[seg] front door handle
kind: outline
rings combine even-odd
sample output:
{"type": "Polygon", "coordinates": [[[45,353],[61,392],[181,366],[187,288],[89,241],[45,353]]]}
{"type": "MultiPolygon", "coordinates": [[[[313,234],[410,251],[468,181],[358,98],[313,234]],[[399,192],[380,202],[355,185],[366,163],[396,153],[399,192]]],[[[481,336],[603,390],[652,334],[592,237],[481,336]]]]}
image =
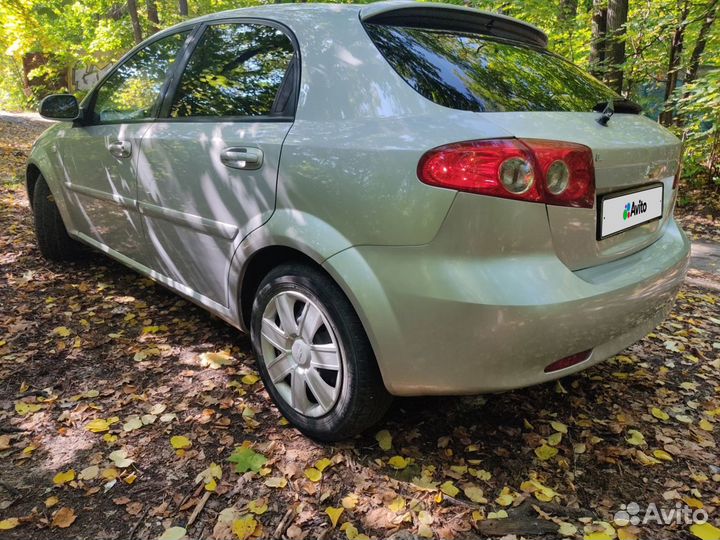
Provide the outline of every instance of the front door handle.
{"type": "Polygon", "coordinates": [[[126,141],[121,141],[117,140],[109,143],[107,147],[110,153],[117,158],[129,158],[132,153],[132,146],[130,142],[126,141]]]}
{"type": "Polygon", "coordinates": [[[248,170],[257,170],[263,165],[263,152],[259,148],[249,147],[231,147],[223,150],[220,156],[221,162],[228,167],[237,169],[248,170]]]}

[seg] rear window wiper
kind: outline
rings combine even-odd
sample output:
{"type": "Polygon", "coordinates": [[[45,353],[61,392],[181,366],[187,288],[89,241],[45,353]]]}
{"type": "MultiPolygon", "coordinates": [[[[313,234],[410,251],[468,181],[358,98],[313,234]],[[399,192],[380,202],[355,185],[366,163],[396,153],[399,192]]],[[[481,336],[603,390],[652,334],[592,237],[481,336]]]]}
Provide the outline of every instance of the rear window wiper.
{"type": "Polygon", "coordinates": [[[595,104],[592,109],[593,111],[603,113],[609,108],[615,113],[639,114],[643,111],[640,105],[626,98],[618,98],[616,99],[600,101],[595,104]]]}

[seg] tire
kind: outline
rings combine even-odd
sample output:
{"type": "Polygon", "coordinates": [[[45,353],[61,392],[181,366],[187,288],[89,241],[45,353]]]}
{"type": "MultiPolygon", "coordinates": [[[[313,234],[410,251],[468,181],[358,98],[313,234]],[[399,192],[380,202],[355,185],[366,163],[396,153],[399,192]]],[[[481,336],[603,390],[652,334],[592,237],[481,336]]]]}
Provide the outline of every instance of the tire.
{"type": "Polygon", "coordinates": [[[381,420],[393,400],[383,385],[381,375],[365,331],[351,304],[336,284],[320,271],[302,264],[287,264],[272,270],[260,284],[253,305],[251,319],[251,336],[257,359],[258,369],[268,392],[281,413],[301,432],[314,439],[328,442],[341,440],[357,435],[381,420]]]}
{"type": "Polygon", "coordinates": [[[44,178],[41,176],[37,179],[33,194],[33,208],[35,232],[38,246],[41,254],[45,259],[53,261],[72,261],[81,260],[86,253],[82,245],[69,237],[61,216],[52,194],[44,178]]]}

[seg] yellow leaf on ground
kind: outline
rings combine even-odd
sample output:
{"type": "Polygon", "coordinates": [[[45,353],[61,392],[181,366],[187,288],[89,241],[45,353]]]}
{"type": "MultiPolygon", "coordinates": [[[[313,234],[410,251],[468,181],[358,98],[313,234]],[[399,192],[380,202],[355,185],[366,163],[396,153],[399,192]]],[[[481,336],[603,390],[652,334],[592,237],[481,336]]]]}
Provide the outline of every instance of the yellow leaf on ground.
{"type": "Polygon", "coordinates": [[[406,506],[405,498],[398,496],[392,501],[388,504],[388,508],[394,513],[398,513],[404,510],[406,506]]]}
{"type": "Polygon", "coordinates": [[[639,450],[637,450],[635,455],[638,460],[642,465],[647,466],[651,466],[660,464],[660,461],[650,456],[639,450]]]}
{"type": "Polygon", "coordinates": [[[473,485],[469,485],[464,488],[464,493],[467,498],[473,502],[480,504],[484,504],[487,503],[487,499],[484,496],[483,489],[477,486],[473,485]]]}
{"type": "Polygon", "coordinates": [[[178,450],[182,449],[186,449],[192,446],[191,441],[187,437],[179,435],[171,436],[170,443],[174,449],[178,450]]]}
{"type": "Polygon", "coordinates": [[[63,472],[57,473],[54,477],[52,482],[56,485],[62,485],[75,479],[75,472],[72,468],[70,470],[63,472]]]}
{"type": "Polygon", "coordinates": [[[258,499],[248,502],[248,510],[252,513],[257,515],[261,515],[268,511],[268,507],[266,499],[262,498],[258,499]]]}
{"type": "Polygon", "coordinates": [[[333,465],[333,463],[330,459],[326,458],[322,458],[315,463],[315,468],[322,472],[328,467],[333,465]]]}
{"type": "Polygon", "coordinates": [[[624,527],[617,529],[617,536],[618,540],[637,540],[640,538],[636,532],[637,528],[633,526],[628,527],[624,527]]]}
{"type": "Polygon", "coordinates": [[[673,459],[671,455],[667,452],[663,450],[659,449],[653,451],[653,456],[658,459],[664,461],[673,461],[673,459]]]}
{"type": "Polygon", "coordinates": [[[133,462],[135,461],[127,457],[127,453],[125,449],[120,449],[109,453],[108,457],[114,464],[117,468],[126,468],[130,466],[133,462]]]}
{"type": "Polygon", "coordinates": [[[341,507],[337,508],[333,507],[328,507],[325,511],[329,517],[333,528],[335,528],[339,519],[345,509],[341,507]]]}
{"type": "Polygon", "coordinates": [[[19,402],[15,404],[15,410],[17,414],[23,416],[37,412],[42,409],[42,405],[34,403],[29,403],[19,402]]]}
{"type": "Polygon", "coordinates": [[[18,518],[6,518],[8,519],[0,520],[0,530],[9,530],[14,528],[18,526],[20,522],[18,518]]]}
{"type": "Polygon", "coordinates": [[[382,450],[387,451],[392,448],[392,436],[388,430],[382,430],[376,433],[375,438],[378,442],[379,446],[382,450]]]}
{"type": "Polygon", "coordinates": [[[626,440],[629,444],[637,446],[637,445],[641,445],[645,444],[645,439],[642,433],[636,430],[628,430],[628,436],[626,440]]]}
{"type": "Polygon", "coordinates": [[[348,540],[369,540],[369,538],[366,534],[359,533],[357,528],[349,522],[346,522],[341,525],[340,530],[344,531],[346,536],[348,540]]]}
{"type": "Polygon", "coordinates": [[[559,534],[566,537],[574,537],[577,532],[577,527],[571,523],[565,522],[561,522],[558,531],[559,534]]]}
{"type": "Polygon", "coordinates": [[[495,500],[496,503],[502,506],[509,506],[514,502],[514,498],[510,491],[508,486],[503,487],[499,496],[495,500]]]}
{"type": "Polygon", "coordinates": [[[489,520],[503,519],[508,518],[508,514],[506,510],[502,509],[496,512],[489,512],[487,518],[489,520]]]}
{"type": "Polygon", "coordinates": [[[50,508],[58,504],[59,500],[59,498],[55,496],[50,496],[45,500],[45,504],[46,508],[50,508]]]}
{"type": "Polygon", "coordinates": [[[705,431],[712,432],[714,428],[713,424],[706,419],[705,420],[704,418],[700,420],[698,425],[701,429],[705,431]]]}
{"type": "Polygon", "coordinates": [[[359,501],[358,497],[355,493],[351,493],[342,499],[341,503],[344,508],[349,509],[354,509],[359,501]]]}
{"type": "Polygon", "coordinates": [[[651,414],[656,418],[665,421],[669,419],[669,415],[662,410],[654,406],[651,410],[651,414]]]}
{"type": "Polygon", "coordinates": [[[174,526],[176,527],[171,527],[165,530],[162,535],[157,540],[181,540],[186,537],[186,529],[182,527],[174,526]]]}
{"type": "Polygon", "coordinates": [[[257,527],[257,521],[251,516],[249,515],[233,521],[232,526],[232,530],[239,539],[240,540],[247,540],[255,531],[257,527]]]}
{"type": "Polygon", "coordinates": [[[313,482],[318,482],[321,480],[322,476],[322,472],[315,468],[309,468],[305,470],[305,476],[310,480],[313,482]]]}
{"type": "Polygon", "coordinates": [[[65,337],[69,336],[71,332],[68,328],[64,326],[60,326],[53,329],[52,333],[57,336],[61,337],[65,337]]]}
{"type": "Polygon", "coordinates": [[[287,479],[283,477],[270,477],[265,480],[265,485],[272,488],[282,488],[286,487],[287,483],[287,479]]]}
{"type": "Polygon", "coordinates": [[[78,476],[78,480],[93,480],[98,476],[99,472],[99,468],[97,465],[93,465],[86,468],[81,471],[78,476]]]}
{"type": "Polygon", "coordinates": [[[541,447],[535,448],[534,452],[538,458],[542,461],[546,461],[557,455],[558,449],[552,446],[548,446],[547,444],[543,444],[541,447]]]}
{"type": "Polygon", "coordinates": [[[223,351],[221,352],[207,352],[199,355],[200,363],[201,367],[208,367],[211,369],[220,369],[222,366],[231,365],[234,361],[233,357],[228,353],[223,351]]]}
{"type": "Polygon", "coordinates": [[[388,460],[388,465],[393,468],[399,470],[406,468],[410,462],[402,456],[397,455],[392,457],[388,460]]]}
{"type": "Polygon", "coordinates": [[[256,383],[260,380],[259,376],[255,374],[246,374],[241,378],[241,382],[244,384],[248,385],[252,385],[256,383]]]}
{"type": "Polygon", "coordinates": [[[91,421],[85,425],[85,429],[94,433],[101,433],[109,430],[110,426],[107,420],[103,419],[96,419],[91,421]]]}
{"type": "Polygon", "coordinates": [[[693,535],[702,540],[716,540],[720,539],[720,529],[708,522],[700,524],[694,524],[690,526],[690,531],[693,535]]]}
{"type": "Polygon", "coordinates": [[[583,540],[612,540],[612,538],[608,533],[604,532],[596,532],[588,534],[587,533],[584,537],[583,535],[583,540]]]}
{"type": "Polygon", "coordinates": [[[447,481],[440,485],[440,490],[447,495],[451,497],[455,497],[460,491],[451,481],[447,481]]]}
{"type": "Polygon", "coordinates": [[[52,519],[52,525],[59,528],[66,528],[70,526],[75,521],[77,517],[72,509],[68,507],[63,507],[57,511],[54,515],[52,519]]]}
{"type": "Polygon", "coordinates": [[[563,436],[562,432],[555,432],[548,437],[548,444],[551,446],[558,446],[562,440],[562,436],[563,436]]]}
{"type": "Polygon", "coordinates": [[[564,434],[567,434],[568,429],[567,425],[564,424],[560,422],[555,421],[551,421],[550,423],[552,428],[557,432],[564,434]]]}

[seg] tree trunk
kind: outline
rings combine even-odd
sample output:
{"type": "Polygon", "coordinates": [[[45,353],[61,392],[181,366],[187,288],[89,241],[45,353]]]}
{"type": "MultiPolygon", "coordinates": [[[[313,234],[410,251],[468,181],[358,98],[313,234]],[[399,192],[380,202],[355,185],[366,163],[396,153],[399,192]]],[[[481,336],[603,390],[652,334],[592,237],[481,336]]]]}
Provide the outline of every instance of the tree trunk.
{"type": "Polygon", "coordinates": [[[134,39],[136,43],[140,43],[142,40],[142,31],[138,15],[137,6],[136,0],[127,0],[127,7],[131,18],[133,30],[134,39]]]}
{"type": "Polygon", "coordinates": [[[159,28],[159,20],[157,8],[155,0],[146,0],[147,14],[148,19],[150,22],[151,33],[157,32],[159,28]]]}
{"type": "Polygon", "coordinates": [[[608,69],[606,80],[609,86],[619,93],[621,93],[623,88],[623,65],[626,59],[625,52],[625,41],[627,17],[628,13],[628,0],[609,0],[608,4],[607,17],[608,51],[607,55],[608,69]]]}
{"type": "Polygon", "coordinates": [[[600,79],[604,73],[606,56],[607,11],[604,0],[593,0],[592,17],[592,35],[589,61],[591,74],[600,79]]]}
{"type": "MultiPolygon", "coordinates": [[[[700,61],[706,47],[710,32],[717,17],[719,4],[720,0],[711,0],[707,6],[705,14],[705,19],[699,31],[698,36],[690,56],[683,83],[683,88],[696,80],[700,64],[700,61]]],[[[684,122],[683,115],[678,115],[675,119],[676,125],[682,126],[684,122]]],[[[689,94],[686,90],[683,94],[683,99],[687,98],[689,94]]]]}
{"type": "Polygon", "coordinates": [[[187,0],[179,0],[178,3],[179,8],[179,12],[181,16],[187,16],[189,15],[188,4],[187,0]]]}
{"type": "Polygon", "coordinates": [[[675,30],[670,50],[664,97],[664,109],[659,118],[660,123],[665,126],[669,126],[672,122],[674,115],[672,97],[677,84],[684,42],[685,29],[690,7],[689,0],[685,0],[681,12],[679,22],[675,30]]]}
{"type": "Polygon", "coordinates": [[[571,22],[577,17],[578,0],[560,0],[560,6],[559,17],[560,21],[566,23],[571,22]]]}
{"type": "Polygon", "coordinates": [[[684,85],[693,82],[697,76],[698,71],[702,54],[703,54],[709,37],[710,31],[717,17],[720,0],[711,0],[706,11],[706,15],[698,35],[697,40],[691,54],[684,81],[684,85]]]}

